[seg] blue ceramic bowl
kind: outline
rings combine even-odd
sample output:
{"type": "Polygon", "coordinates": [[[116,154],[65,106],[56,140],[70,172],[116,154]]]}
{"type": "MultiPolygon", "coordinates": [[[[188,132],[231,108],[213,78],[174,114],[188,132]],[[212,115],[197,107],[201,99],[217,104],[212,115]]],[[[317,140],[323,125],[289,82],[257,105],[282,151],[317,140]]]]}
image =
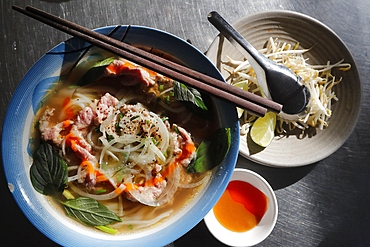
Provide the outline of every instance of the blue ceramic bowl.
{"type": "MultiPolygon", "coordinates": [[[[60,44],[44,55],[29,71],[20,83],[13,96],[9,106],[3,126],[2,141],[2,159],[9,188],[19,206],[28,219],[45,235],[57,243],[63,246],[162,246],[170,243],[183,235],[197,224],[212,208],[221,196],[225,189],[233,173],[237,158],[239,147],[239,126],[235,107],[218,99],[214,99],[221,125],[232,129],[232,137],[230,150],[224,161],[215,170],[212,180],[199,196],[192,201],[189,205],[169,220],[157,227],[137,234],[123,235],[109,235],[91,230],[69,218],[62,212],[51,205],[46,198],[34,190],[29,180],[29,168],[32,162],[29,153],[30,126],[40,101],[55,84],[63,73],[64,69],[70,67],[90,45],[76,38],[72,38],[60,44]]],[[[183,62],[187,66],[216,78],[223,80],[222,76],[214,66],[201,52],[185,41],[166,32],[150,28],[138,26],[131,26],[129,32],[125,38],[125,42],[135,45],[146,47],[152,47],[169,54],[183,62]]],[[[110,34],[117,39],[121,39],[128,26],[121,26],[117,28],[112,26],[98,29],[96,31],[106,35],[110,34]]]]}

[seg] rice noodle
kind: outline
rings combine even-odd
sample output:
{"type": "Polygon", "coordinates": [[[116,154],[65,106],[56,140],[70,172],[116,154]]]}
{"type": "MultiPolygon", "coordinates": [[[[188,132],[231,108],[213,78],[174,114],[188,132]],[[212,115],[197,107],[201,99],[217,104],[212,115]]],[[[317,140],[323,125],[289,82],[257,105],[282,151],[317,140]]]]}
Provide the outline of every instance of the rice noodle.
{"type": "Polygon", "coordinates": [[[172,214],[173,210],[170,210],[164,213],[151,220],[124,220],[124,222],[114,224],[115,227],[120,227],[123,225],[135,225],[135,230],[150,226],[156,223],[165,218],[170,216],[172,214]]]}

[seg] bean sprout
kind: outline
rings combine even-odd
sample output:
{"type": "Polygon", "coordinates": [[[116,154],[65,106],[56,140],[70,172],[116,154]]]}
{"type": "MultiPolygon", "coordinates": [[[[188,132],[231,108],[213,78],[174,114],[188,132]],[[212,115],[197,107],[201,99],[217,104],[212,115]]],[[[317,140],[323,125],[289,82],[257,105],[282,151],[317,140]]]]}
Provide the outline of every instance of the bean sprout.
{"type": "MultiPolygon", "coordinates": [[[[308,110],[305,114],[299,115],[297,120],[287,120],[278,116],[277,133],[287,132],[283,127],[283,123],[287,124],[289,129],[298,128],[303,132],[311,126],[319,128],[321,130],[328,126],[330,117],[332,116],[332,100],[339,101],[332,88],[342,80],[342,78],[338,79],[330,72],[334,68],[338,68],[345,71],[350,69],[351,65],[341,60],[334,64],[329,61],[324,65],[311,65],[307,63],[308,59],[304,58],[304,54],[310,50],[306,49],[298,49],[299,42],[293,47],[289,44],[283,43],[276,39],[270,38],[267,43],[266,48],[259,50],[262,54],[278,63],[286,66],[292,70],[303,79],[303,83],[309,90],[311,94],[311,99],[308,106],[308,110]]],[[[258,84],[256,75],[252,67],[248,61],[239,61],[228,57],[229,61],[224,64],[229,65],[224,69],[229,72],[230,76],[227,80],[230,84],[248,91],[261,95],[258,84]]],[[[238,116],[240,121],[241,135],[246,135],[251,124],[256,119],[245,113],[243,109],[238,109],[238,116]]]]}

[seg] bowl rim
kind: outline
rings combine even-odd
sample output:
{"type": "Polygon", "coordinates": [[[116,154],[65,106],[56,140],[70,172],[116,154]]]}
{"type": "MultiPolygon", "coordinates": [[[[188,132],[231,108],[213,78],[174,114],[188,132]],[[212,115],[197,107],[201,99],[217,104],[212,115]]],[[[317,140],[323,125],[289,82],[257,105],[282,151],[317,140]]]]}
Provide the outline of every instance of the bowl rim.
{"type": "MultiPolygon", "coordinates": [[[[2,160],[8,186],[15,200],[23,213],[34,226],[46,236],[55,242],[64,246],[100,246],[107,243],[111,246],[121,246],[123,239],[109,236],[100,237],[92,234],[84,235],[79,232],[74,232],[56,219],[46,210],[37,210],[43,206],[32,187],[28,178],[28,170],[25,166],[24,156],[28,155],[28,147],[24,147],[24,142],[28,142],[28,136],[24,137],[24,132],[15,130],[15,126],[24,126],[27,116],[32,110],[32,106],[30,89],[34,90],[41,79],[40,70],[51,69],[47,67],[41,67],[51,61],[50,54],[64,50],[67,42],[77,41],[75,37],[58,44],[38,60],[25,75],[15,91],[8,107],[3,126],[2,135],[2,160]],[[3,145],[10,142],[10,145],[3,145]]],[[[202,202],[203,206],[198,205],[195,210],[188,210],[183,213],[182,217],[174,222],[177,226],[172,230],[167,226],[163,227],[168,231],[155,232],[156,236],[145,235],[147,237],[134,239],[124,239],[125,243],[133,245],[137,240],[141,245],[152,246],[165,245],[179,238],[201,221],[206,214],[218,200],[230,179],[237,160],[239,144],[239,124],[237,120],[235,107],[227,103],[222,103],[226,110],[225,115],[229,114],[231,120],[235,114],[235,122],[225,118],[225,122],[233,129],[232,144],[229,152],[224,161],[217,169],[215,179],[219,182],[212,185],[213,179],[207,190],[210,194],[205,194],[196,202],[202,202]],[[213,187],[217,193],[210,191],[213,187]],[[152,241],[146,240],[150,236],[152,241]]],[[[204,63],[203,67],[216,77],[223,80],[222,76],[207,57],[195,47],[175,35],[158,29],[142,26],[130,25],[130,29],[135,35],[154,34],[161,38],[165,38],[177,44],[175,48],[182,46],[184,50],[197,57],[200,62],[204,63]]],[[[117,26],[107,26],[93,30],[106,34],[117,26]]],[[[127,28],[127,25],[118,25],[122,28],[127,28]]],[[[222,104],[215,99],[217,105],[222,104]]],[[[55,59],[65,59],[54,56],[55,59]]],[[[83,41],[84,48],[87,44],[83,41]]],[[[54,62],[58,65],[62,62],[54,62]]]]}

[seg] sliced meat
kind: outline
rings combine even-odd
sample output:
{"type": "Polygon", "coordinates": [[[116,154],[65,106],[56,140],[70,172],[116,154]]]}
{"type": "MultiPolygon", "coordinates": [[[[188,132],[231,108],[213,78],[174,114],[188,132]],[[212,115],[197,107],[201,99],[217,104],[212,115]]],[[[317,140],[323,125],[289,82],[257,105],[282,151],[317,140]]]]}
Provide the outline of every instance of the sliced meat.
{"type": "Polygon", "coordinates": [[[162,193],[167,184],[166,180],[162,180],[162,181],[157,183],[153,186],[141,186],[136,189],[132,189],[127,191],[125,194],[127,199],[132,200],[130,201],[136,202],[138,201],[142,203],[147,205],[153,203],[162,193]]]}
{"type": "Polygon", "coordinates": [[[80,113],[77,117],[75,124],[75,127],[76,125],[77,129],[81,129],[86,128],[91,125],[96,117],[96,113],[94,111],[91,107],[85,107],[80,113]]]}
{"type": "Polygon", "coordinates": [[[57,125],[49,127],[51,118],[54,114],[55,109],[53,108],[47,108],[42,116],[39,121],[39,129],[41,133],[42,138],[46,141],[50,140],[51,141],[56,144],[60,145],[62,143],[63,139],[63,138],[60,133],[64,130],[63,125],[64,127],[64,122],[58,123],[57,125]]]}
{"type": "Polygon", "coordinates": [[[108,93],[106,93],[100,100],[96,108],[97,121],[100,125],[102,123],[104,119],[106,119],[109,113],[111,107],[115,107],[118,103],[119,102],[118,99],[117,99],[108,93]]]}
{"type": "Polygon", "coordinates": [[[152,172],[157,173],[158,173],[162,170],[162,166],[158,164],[155,164],[153,168],[152,172]]]}
{"type": "Polygon", "coordinates": [[[104,75],[105,76],[113,77],[124,86],[133,86],[141,83],[145,86],[153,85],[156,83],[155,82],[151,77],[148,71],[140,67],[134,65],[123,60],[114,60],[106,69],[104,75]]]}
{"type": "Polygon", "coordinates": [[[190,135],[186,130],[181,127],[174,125],[173,128],[177,128],[177,129],[180,134],[178,134],[175,132],[171,133],[173,137],[172,139],[174,148],[173,152],[176,157],[177,155],[177,160],[180,164],[186,168],[194,157],[196,152],[196,149],[190,135]]]}
{"type": "Polygon", "coordinates": [[[49,127],[51,118],[54,114],[55,108],[47,108],[40,120],[40,125],[39,127],[43,140],[50,140],[60,146],[65,139],[67,145],[68,145],[84,160],[92,161],[96,162],[96,159],[91,152],[91,145],[86,142],[85,137],[89,127],[97,122],[100,123],[108,116],[110,107],[113,107],[117,105],[119,101],[114,97],[108,93],[101,98],[96,106],[92,105],[87,107],[80,111],[74,122],[69,120],[64,121],[57,124],[55,126],[49,127]],[[60,133],[68,127],[69,133],[64,135],[60,133]]]}
{"type": "Polygon", "coordinates": [[[77,153],[83,160],[92,161],[96,161],[96,158],[90,153],[89,148],[91,151],[91,146],[88,144],[87,144],[85,140],[78,140],[77,141],[73,141],[72,140],[71,147],[75,153],[77,153]]]}

